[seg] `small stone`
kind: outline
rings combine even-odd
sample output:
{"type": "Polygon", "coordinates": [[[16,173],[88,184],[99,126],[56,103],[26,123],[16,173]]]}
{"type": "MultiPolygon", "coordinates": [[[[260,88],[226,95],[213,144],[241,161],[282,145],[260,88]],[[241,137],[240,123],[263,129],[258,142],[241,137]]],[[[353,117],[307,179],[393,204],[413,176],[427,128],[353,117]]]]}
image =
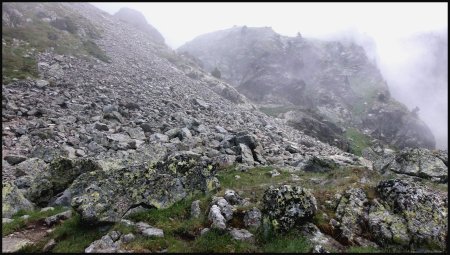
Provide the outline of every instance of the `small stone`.
{"type": "Polygon", "coordinates": [[[275,170],[272,170],[268,172],[271,176],[271,177],[275,177],[280,175],[280,174],[277,170],[273,169],[275,170]]]}
{"type": "Polygon", "coordinates": [[[122,235],[121,240],[124,243],[128,243],[134,240],[135,239],[135,235],[132,234],[132,233],[128,233],[130,234],[122,235]]]}
{"type": "Polygon", "coordinates": [[[46,208],[43,208],[39,211],[41,212],[52,211],[56,208],[52,207],[44,207],[46,208]]]}
{"type": "Polygon", "coordinates": [[[320,245],[315,245],[312,250],[312,253],[328,253],[328,251],[327,251],[320,245]]]}
{"type": "Polygon", "coordinates": [[[100,131],[109,131],[109,129],[107,125],[105,124],[99,123],[95,123],[95,128],[100,131]]]}
{"type": "Polygon", "coordinates": [[[233,208],[228,202],[228,201],[223,198],[219,198],[216,204],[220,207],[221,214],[224,216],[227,221],[231,220],[233,217],[233,208]]]}
{"type": "Polygon", "coordinates": [[[200,200],[195,200],[197,201],[193,201],[191,205],[191,217],[194,218],[199,218],[201,213],[200,204],[200,200]]]}
{"type": "Polygon", "coordinates": [[[143,235],[149,237],[164,237],[164,233],[162,229],[154,228],[155,227],[151,227],[149,228],[148,228],[143,231],[142,232],[143,235]]]}
{"type": "Polygon", "coordinates": [[[240,179],[241,177],[239,175],[235,175],[235,179],[240,179]]]}
{"type": "Polygon", "coordinates": [[[68,219],[72,217],[72,212],[73,211],[69,210],[49,217],[48,217],[44,220],[47,226],[51,226],[61,221],[68,219]]]}
{"type": "Polygon", "coordinates": [[[7,155],[9,156],[5,156],[4,159],[11,165],[15,165],[20,163],[26,160],[27,158],[23,156],[17,155],[7,155]]]}
{"type": "Polygon", "coordinates": [[[114,242],[118,240],[122,234],[121,233],[120,231],[111,231],[113,232],[109,233],[109,235],[114,242]]]}
{"type": "Polygon", "coordinates": [[[247,230],[243,229],[239,229],[233,228],[230,232],[231,236],[236,240],[247,241],[252,241],[253,239],[253,234],[251,233],[247,230]]]}
{"type": "Polygon", "coordinates": [[[126,226],[134,226],[137,225],[133,222],[129,220],[125,219],[121,219],[120,223],[126,226]]]}
{"type": "Polygon", "coordinates": [[[224,197],[229,203],[233,205],[237,205],[241,203],[242,201],[242,199],[234,190],[228,189],[225,192],[224,197]]]}
{"type": "Polygon", "coordinates": [[[295,181],[300,181],[301,179],[298,175],[294,174],[291,174],[292,180],[295,181]]]}
{"type": "Polygon", "coordinates": [[[182,140],[192,138],[192,135],[189,129],[185,127],[186,128],[182,128],[180,132],[180,135],[182,140]]]}
{"type": "Polygon", "coordinates": [[[224,133],[222,134],[228,133],[227,130],[222,127],[217,125],[216,127],[215,125],[215,130],[220,133],[224,133]]]}
{"type": "Polygon", "coordinates": [[[86,155],[84,151],[80,149],[76,149],[75,151],[75,155],[79,157],[85,157],[86,155]]]}
{"type": "Polygon", "coordinates": [[[43,248],[42,250],[43,252],[47,252],[54,248],[56,246],[56,242],[55,239],[50,239],[47,243],[43,248]]]}
{"type": "Polygon", "coordinates": [[[153,132],[153,129],[150,123],[143,123],[141,124],[140,125],[141,129],[145,132],[153,132]]]}
{"type": "Polygon", "coordinates": [[[158,133],[154,133],[156,134],[152,134],[149,139],[151,141],[167,142],[169,141],[169,137],[166,135],[158,133]]]}
{"type": "Polygon", "coordinates": [[[49,85],[49,82],[45,80],[37,80],[36,82],[36,86],[40,88],[41,88],[45,87],[49,85]]]}
{"type": "Polygon", "coordinates": [[[20,217],[20,218],[25,220],[29,218],[31,216],[29,215],[24,215],[20,217]]]}
{"type": "Polygon", "coordinates": [[[254,227],[258,228],[259,227],[261,223],[261,219],[262,215],[260,210],[255,207],[253,209],[246,212],[244,216],[244,223],[246,227],[254,227]]]}
{"type": "Polygon", "coordinates": [[[212,223],[211,227],[219,228],[220,229],[224,229],[226,228],[225,219],[221,213],[220,209],[217,205],[213,205],[210,210],[210,212],[208,216],[208,219],[212,221],[212,223]]]}
{"type": "Polygon", "coordinates": [[[205,228],[201,230],[200,235],[203,235],[209,232],[211,230],[209,228],[205,228]]]}
{"type": "Polygon", "coordinates": [[[15,220],[8,218],[2,218],[2,222],[3,224],[12,222],[15,220]]]}

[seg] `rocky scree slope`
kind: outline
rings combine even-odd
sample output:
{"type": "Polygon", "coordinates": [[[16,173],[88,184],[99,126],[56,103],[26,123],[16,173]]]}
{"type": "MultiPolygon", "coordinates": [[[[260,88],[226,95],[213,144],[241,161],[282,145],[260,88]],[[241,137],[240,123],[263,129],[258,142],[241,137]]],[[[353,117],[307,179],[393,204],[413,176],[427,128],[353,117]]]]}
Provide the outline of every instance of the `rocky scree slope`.
{"type": "Polygon", "coordinates": [[[114,14],[114,18],[115,17],[134,26],[140,30],[145,32],[149,34],[155,42],[160,42],[158,43],[164,44],[164,39],[162,35],[160,34],[158,30],[157,30],[148,23],[147,22],[144,16],[139,12],[138,11],[127,8],[121,8],[118,12],[114,14]]]}
{"type": "MultiPolygon", "coordinates": [[[[10,47],[35,52],[38,77],[15,77],[13,71],[10,82],[2,84],[2,185],[2,214],[9,218],[20,210],[49,206],[71,206],[83,223],[96,224],[124,222],[123,218],[137,211],[153,208],[164,209],[196,192],[218,195],[220,174],[232,174],[237,182],[236,174],[244,175],[240,170],[264,171],[254,166],[270,166],[283,169],[281,176],[291,176],[283,170],[306,174],[338,174],[340,167],[362,167],[371,174],[372,163],[317,140],[285,124],[282,120],[269,117],[259,111],[243,96],[228,84],[209,75],[193,57],[177,55],[150,35],[88,4],[66,3],[51,5],[31,3],[24,12],[20,4],[6,4],[10,13],[14,13],[19,28],[27,28],[28,20],[39,19],[44,28],[49,21],[61,19],[70,13],[83,20],[75,25],[74,33],[66,32],[67,26],[54,27],[78,42],[89,39],[104,55],[92,54],[79,48],[83,52],[59,51],[60,42],[43,50],[24,38],[17,38],[10,47]],[[100,33],[93,39],[83,33],[90,26],[100,33]],[[234,164],[236,173],[227,173],[223,168],[234,164]]],[[[363,191],[350,191],[332,201],[327,201],[301,188],[269,188],[280,198],[276,206],[265,213],[286,228],[299,224],[308,229],[311,241],[341,247],[334,238],[324,234],[311,221],[312,215],[322,213],[325,204],[331,204],[330,223],[337,234],[343,233],[343,243],[360,244],[371,243],[360,237],[371,220],[377,243],[382,244],[385,239],[397,245],[422,247],[424,242],[439,250],[445,249],[444,238],[447,232],[447,199],[416,187],[408,181],[395,180],[388,183],[379,182],[380,207],[368,205],[363,191]],[[425,216],[430,209],[437,212],[432,219],[425,216]],[[414,206],[415,201],[425,202],[424,206],[414,206]],[[400,202],[405,205],[399,209],[394,206],[400,202]],[[418,225],[426,225],[427,229],[419,230],[418,225]],[[420,194],[410,198],[405,194],[420,194]]],[[[217,226],[224,227],[235,238],[252,240],[250,232],[232,225],[244,215],[245,224],[258,226],[261,214],[257,208],[241,211],[235,206],[249,206],[247,198],[239,200],[236,192],[225,191],[224,199],[214,198],[207,214],[217,226]]],[[[406,161],[393,162],[392,157],[372,166],[381,168],[380,172],[393,168],[399,174],[414,171],[414,164],[407,165],[411,157],[416,157],[421,169],[410,175],[419,179],[425,175],[431,179],[440,182],[446,179],[447,163],[446,153],[432,154],[425,150],[418,153],[406,151],[406,161]]],[[[119,234],[112,231],[87,248],[86,253],[114,245],[110,251],[117,251],[119,234]]],[[[326,187],[326,183],[353,180],[334,178],[327,180],[300,178],[294,174],[290,181],[297,185],[326,187]]],[[[148,235],[165,233],[146,224],[142,234],[148,235]]],[[[384,155],[374,150],[373,161],[382,160],[384,155]]],[[[275,178],[280,172],[272,171],[264,178],[275,178]]],[[[10,23],[6,17],[3,24],[6,29],[10,23]]],[[[271,198],[263,208],[270,208],[271,198]]],[[[257,180],[257,173],[251,178],[257,180]]]]}
{"type": "Polygon", "coordinates": [[[269,114],[282,118],[290,125],[322,140],[346,150],[350,150],[345,128],[356,128],[360,133],[400,149],[407,147],[422,147],[430,149],[435,148],[435,139],[429,127],[403,105],[391,97],[387,85],[375,64],[369,61],[363,48],[352,42],[322,41],[310,38],[304,38],[299,34],[295,37],[280,36],[269,27],[236,27],[198,36],[178,49],[181,53],[185,52],[200,61],[206,70],[211,71],[218,67],[222,78],[230,83],[269,114]]]}
{"type": "MultiPolygon", "coordinates": [[[[196,162],[207,169],[199,187],[184,181],[187,173],[178,171],[178,165],[168,165],[165,169],[172,170],[172,176],[156,173],[160,177],[168,178],[181,187],[173,200],[163,202],[155,198],[146,205],[155,207],[168,206],[172,202],[185,196],[187,186],[204,190],[215,187],[211,183],[216,165],[223,166],[241,162],[243,168],[267,164],[278,165],[300,169],[305,163],[317,156],[328,157],[339,165],[361,165],[362,161],[356,157],[301,133],[261,113],[229,86],[204,73],[201,79],[192,79],[166,58],[175,56],[166,46],[154,41],[151,36],[87,4],[70,4],[62,3],[55,5],[30,4],[26,13],[21,13],[19,7],[11,3],[7,8],[18,17],[24,18],[18,24],[27,25],[27,15],[40,20],[44,23],[59,19],[67,13],[74,13],[101,32],[99,38],[92,41],[109,57],[107,62],[91,56],[78,57],[68,54],[58,54],[50,48],[36,54],[39,78],[20,79],[2,86],[3,181],[13,181],[33,203],[43,206],[49,203],[66,204],[71,202],[73,189],[66,191],[72,180],[86,180],[76,188],[79,198],[75,205],[86,219],[101,221],[118,220],[111,213],[119,208],[123,212],[142,202],[138,199],[135,204],[123,205],[111,201],[121,195],[125,201],[137,194],[111,194],[110,186],[100,184],[90,185],[92,179],[85,176],[89,171],[100,178],[113,178],[101,172],[111,173],[117,171],[117,180],[123,180],[125,171],[130,171],[146,177],[153,175],[152,167],[159,162],[166,162],[180,154],[190,164],[196,162]],[[89,198],[107,199],[94,213],[85,211],[91,200],[83,198],[85,194],[95,194],[89,198]],[[66,173],[76,173],[68,181],[58,182],[66,173]],[[73,172],[81,164],[87,164],[92,167],[73,172]],[[68,162],[59,160],[60,155],[76,161],[68,162]],[[86,163],[74,159],[83,159],[96,161],[86,163]],[[61,11],[59,15],[51,11],[56,7],[61,11]],[[129,167],[140,170],[123,170],[129,167]]],[[[135,193],[145,184],[117,183],[122,187],[133,188],[127,185],[136,185],[135,193]]],[[[84,30],[82,24],[75,23],[78,31],[84,30]]]]}

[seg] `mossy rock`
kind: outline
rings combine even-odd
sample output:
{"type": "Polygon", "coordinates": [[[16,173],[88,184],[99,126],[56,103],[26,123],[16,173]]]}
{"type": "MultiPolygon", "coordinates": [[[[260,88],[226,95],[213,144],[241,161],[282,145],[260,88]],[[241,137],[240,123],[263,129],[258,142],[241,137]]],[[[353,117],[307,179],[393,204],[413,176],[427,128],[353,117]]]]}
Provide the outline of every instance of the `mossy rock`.
{"type": "Polygon", "coordinates": [[[109,169],[107,173],[102,170],[81,174],[74,182],[70,188],[73,195],[72,206],[81,216],[82,221],[89,224],[118,222],[131,208],[139,206],[162,209],[167,208],[184,198],[190,193],[197,191],[208,192],[218,188],[219,184],[215,176],[216,166],[207,160],[200,160],[200,155],[188,152],[178,152],[161,161],[155,162],[148,165],[143,164],[116,169],[109,169]]]}
{"type": "Polygon", "coordinates": [[[27,193],[27,198],[41,206],[47,205],[50,200],[59,193],[65,190],[80,174],[101,169],[97,163],[89,159],[72,160],[65,158],[58,158],[51,162],[47,171],[38,174],[34,179],[27,193]]]}
{"type": "Polygon", "coordinates": [[[9,182],[4,182],[2,185],[2,214],[3,218],[9,218],[20,210],[33,210],[33,204],[25,198],[21,191],[13,184],[9,182]]]}
{"type": "Polygon", "coordinates": [[[263,198],[263,207],[262,211],[264,215],[268,217],[274,228],[283,232],[289,231],[291,229],[296,225],[300,225],[305,222],[312,219],[317,210],[317,203],[315,197],[311,194],[309,190],[294,186],[284,185],[276,188],[274,187],[269,187],[265,192],[263,198]]]}

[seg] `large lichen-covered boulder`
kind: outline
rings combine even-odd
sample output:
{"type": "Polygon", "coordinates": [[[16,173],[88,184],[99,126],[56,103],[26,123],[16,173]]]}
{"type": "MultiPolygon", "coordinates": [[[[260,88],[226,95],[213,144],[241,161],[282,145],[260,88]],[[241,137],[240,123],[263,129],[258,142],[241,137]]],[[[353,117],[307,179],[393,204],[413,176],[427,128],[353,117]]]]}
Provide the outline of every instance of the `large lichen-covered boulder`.
{"type": "Polygon", "coordinates": [[[340,236],[345,240],[342,240],[349,243],[353,243],[356,236],[361,234],[363,231],[361,227],[364,223],[365,218],[367,218],[367,204],[368,200],[365,193],[362,189],[358,188],[353,188],[346,190],[340,199],[339,203],[336,209],[336,219],[339,223],[338,228],[340,232],[340,236]]]}
{"type": "Polygon", "coordinates": [[[255,161],[265,165],[266,161],[262,155],[263,148],[257,139],[255,135],[252,134],[247,131],[241,131],[236,134],[236,136],[231,139],[230,142],[239,147],[239,151],[242,157],[242,162],[247,164],[252,165],[254,160],[255,161]]]}
{"type": "Polygon", "coordinates": [[[80,214],[83,221],[92,224],[108,222],[118,222],[130,209],[138,206],[162,208],[166,208],[187,196],[189,192],[197,190],[206,192],[219,188],[219,183],[215,176],[216,167],[208,160],[200,158],[200,155],[190,152],[177,152],[167,157],[165,161],[154,162],[149,165],[141,165],[131,166],[119,169],[99,170],[82,174],[74,182],[70,188],[73,197],[71,205],[80,214]]]}
{"type": "Polygon", "coordinates": [[[325,157],[320,157],[314,156],[308,160],[307,161],[303,167],[303,170],[311,172],[325,172],[336,169],[338,165],[333,159],[325,157]]]}
{"type": "Polygon", "coordinates": [[[13,184],[9,182],[3,182],[2,187],[2,218],[8,218],[20,210],[33,210],[33,204],[25,198],[21,191],[13,184]]]}
{"type": "Polygon", "coordinates": [[[377,169],[383,171],[389,170],[401,174],[416,176],[439,182],[446,182],[448,179],[448,169],[445,156],[449,154],[442,151],[433,151],[421,148],[405,148],[393,157],[381,158],[373,164],[377,165],[377,169]],[[390,159],[392,160],[385,160],[390,159]]]}
{"type": "Polygon", "coordinates": [[[18,177],[28,175],[32,176],[36,176],[39,173],[47,170],[47,164],[42,160],[38,158],[31,158],[22,162],[15,166],[15,176],[18,177]]]}
{"type": "Polygon", "coordinates": [[[380,243],[384,242],[389,243],[401,245],[408,245],[410,241],[406,224],[405,219],[399,215],[393,214],[384,206],[376,200],[374,200],[369,212],[369,225],[370,229],[376,240],[379,240],[380,243]]]}
{"type": "Polygon", "coordinates": [[[31,186],[28,190],[26,195],[29,200],[41,206],[45,206],[51,199],[59,193],[65,190],[80,174],[100,169],[100,166],[95,161],[88,159],[73,160],[65,158],[59,158],[52,161],[49,166],[47,171],[40,172],[33,180],[31,186]]]}
{"type": "Polygon", "coordinates": [[[372,208],[369,217],[370,226],[376,236],[378,236],[380,244],[385,244],[386,241],[393,243],[408,245],[416,248],[437,249],[442,250],[446,249],[446,240],[448,233],[448,198],[446,194],[441,194],[409,181],[397,179],[380,182],[377,187],[377,191],[382,201],[383,206],[378,205],[372,208]]]}
{"type": "Polygon", "coordinates": [[[285,185],[276,188],[272,186],[265,191],[263,197],[263,206],[262,211],[265,216],[269,217],[273,226],[281,231],[287,231],[297,225],[301,225],[312,218],[317,210],[317,205],[315,197],[306,189],[296,186],[285,185]]]}

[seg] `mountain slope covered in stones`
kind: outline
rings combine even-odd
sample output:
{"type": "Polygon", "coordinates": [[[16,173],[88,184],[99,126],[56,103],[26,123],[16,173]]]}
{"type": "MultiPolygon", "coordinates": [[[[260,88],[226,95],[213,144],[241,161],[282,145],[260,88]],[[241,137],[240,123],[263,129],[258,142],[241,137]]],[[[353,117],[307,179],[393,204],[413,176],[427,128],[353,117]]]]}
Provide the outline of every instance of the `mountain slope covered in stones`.
{"type": "Polygon", "coordinates": [[[194,56],[174,52],[152,33],[122,15],[110,15],[86,3],[3,3],[2,24],[2,70],[2,235],[3,251],[102,252],[262,252],[285,251],[289,252],[382,250],[387,251],[446,250],[447,220],[447,152],[422,149],[395,151],[382,147],[374,147],[364,151],[366,159],[347,152],[287,125],[283,120],[266,115],[248,98],[226,82],[211,75],[194,56]]]}
{"type": "Polygon", "coordinates": [[[387,85],[377,67],[368,58],[363,48],[350,41],[322,41],[310,38],[304,38],[299,34],[295,37],[280,36],[269,27],[256,28],[243,26],[222,30],[199,36],[179,48],[178,52],[186,52],[201,60],[205,69],[211,71],[216,68],[220,71],[222,77],[259,106],[266,113],[282,118],[293,127],[343,149],[356,152],[348,139],[359,139],[352,134],[356,132],[367,137],[369,144],[374,139],[400,149],[407,147],[422,147],[431,149],[435,148],[435,139],[426,124],[404,106],[391,97],[387,85]]]}

